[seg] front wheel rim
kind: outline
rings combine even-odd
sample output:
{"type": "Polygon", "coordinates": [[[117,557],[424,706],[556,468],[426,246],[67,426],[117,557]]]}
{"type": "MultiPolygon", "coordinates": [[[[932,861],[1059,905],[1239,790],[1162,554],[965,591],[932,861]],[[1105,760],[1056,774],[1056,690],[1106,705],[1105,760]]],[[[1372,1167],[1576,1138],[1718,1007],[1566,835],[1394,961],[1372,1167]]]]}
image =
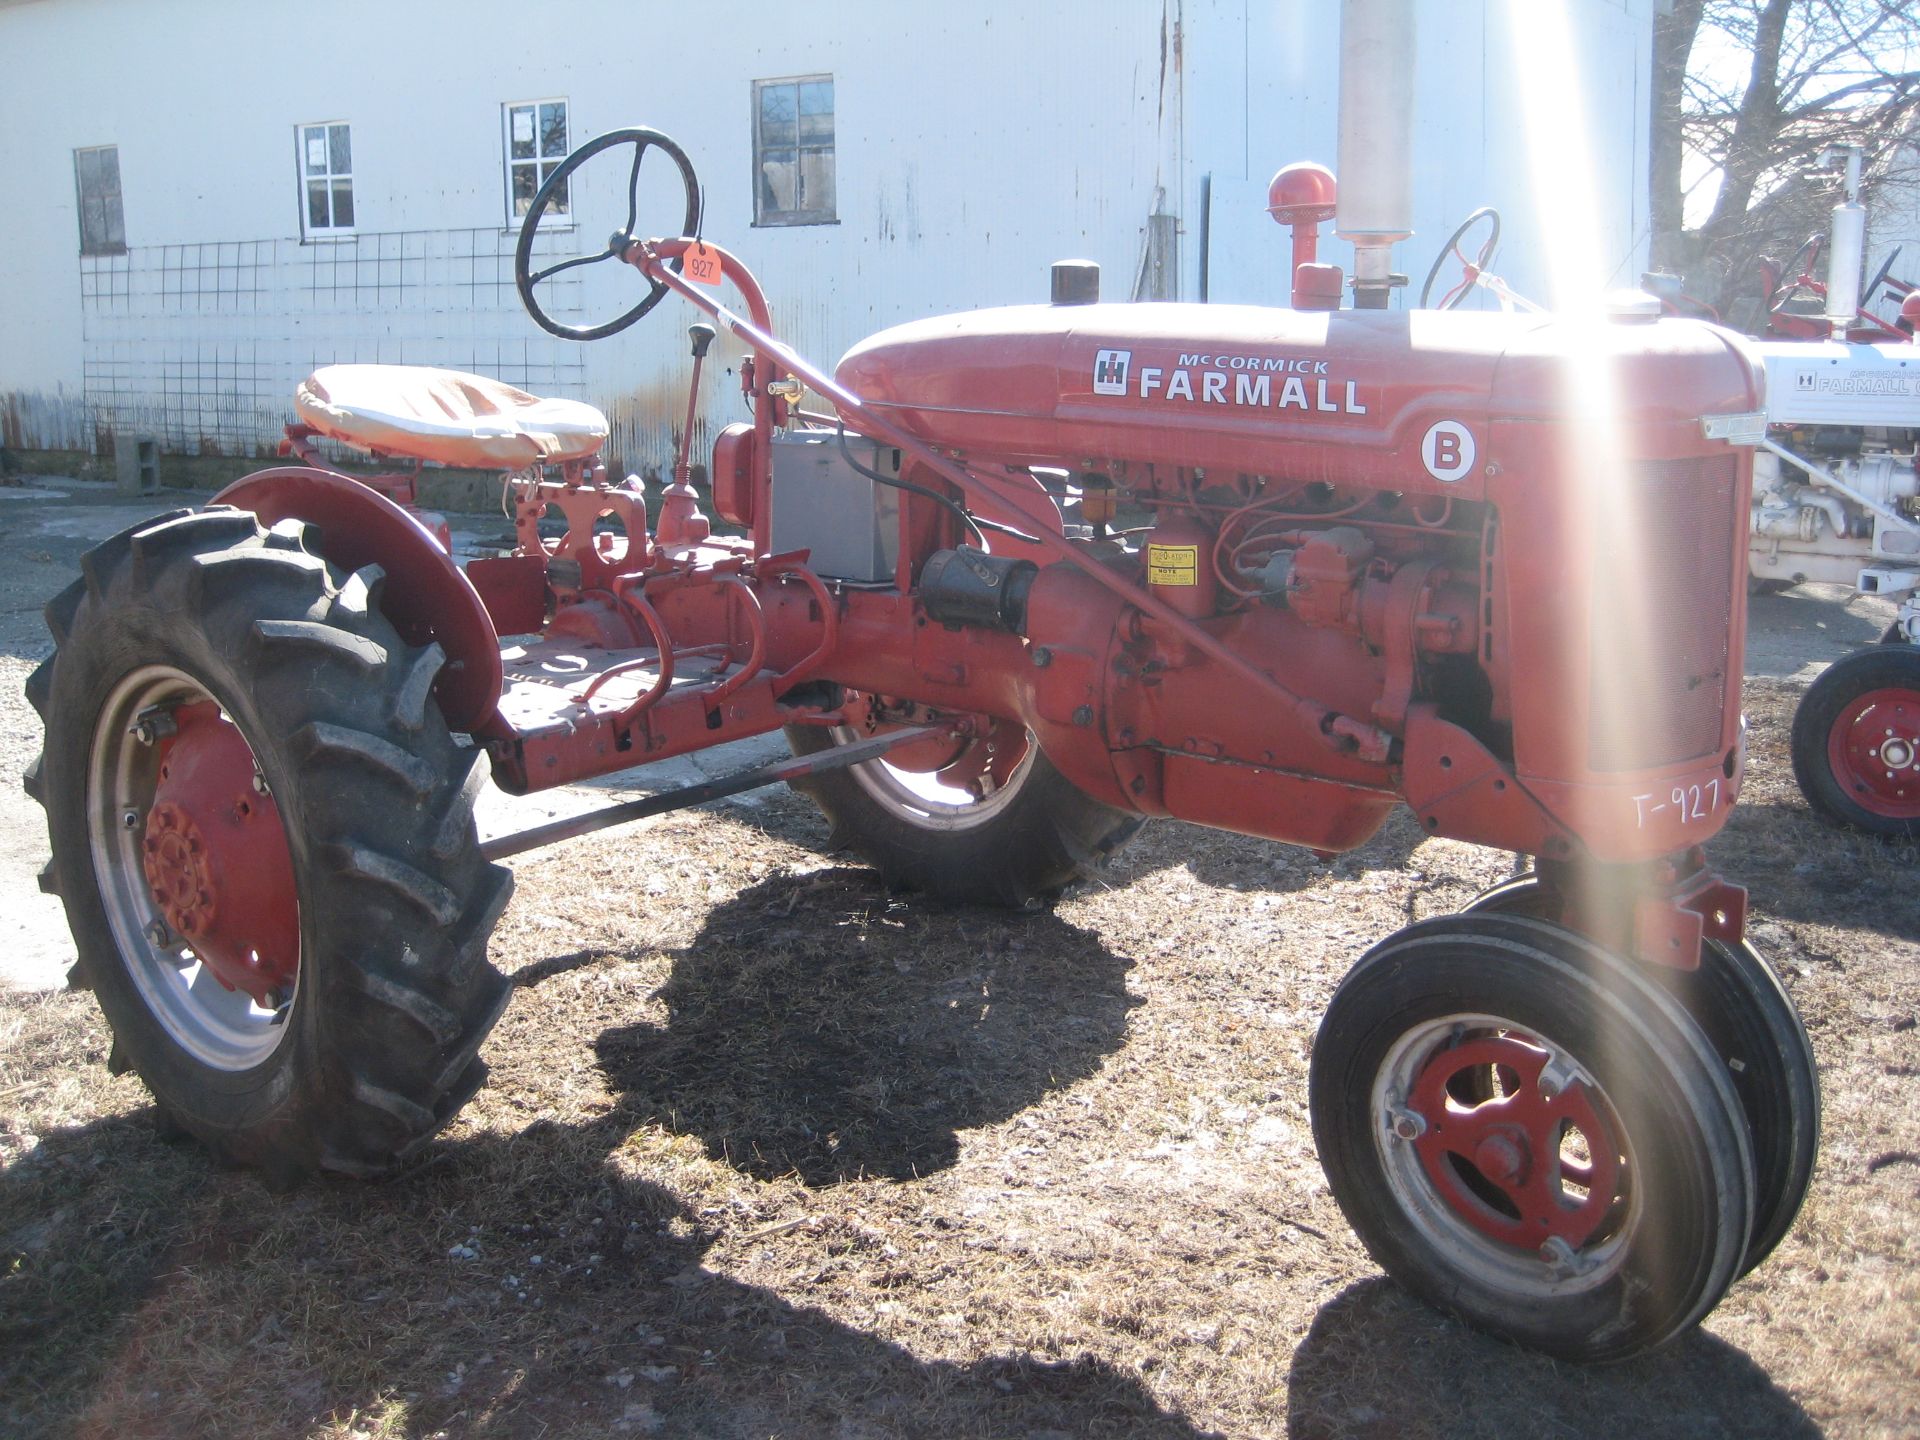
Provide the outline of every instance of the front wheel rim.
{"type": "MultiPolygon", "coordinates": [[[[200,1065],[226,1072],[248,1071],[268,1059],[285,1041],[299,986],[299,921],[285,831],[250,746],[216,698],[196,679],[173,667],[148,665],[122,678],[100,710],[89,752],[86,815],[90,857],[104,914],[121,962],[142,1003],[176,1045],[200,1065]],[[194,716],[193,724],[217,727],[229,749],[236,741],[253,765],[246,816],[228,822],[245,824],[237,839],[213,839],[214,855],[232,854],[236,845],[268,855],[264,867],[277,894],[261,933],[276,936],[244,961],[230,957],[231,934],[218,962],[211,958],[221,941],[209,905],[258,912],[259,893],[202,897],[200,906],[174,889],[188,890],[194,847],[180,837],[197,819],[211,824],[216,817],[170,799],[163,774],[165,727],[174,715],[194,716]]],[[[211,867],[217,884],[222,865],[211,867]]]]}
{"type": "Polygon", "coordinates": [[[1571,1054],[1509,1020],[1484,1014],[1455,1014],[1424,1022],[1399,1037],[1384,1056],[1371,1091],[1370,1129],[1394,1201],[1419,1240],[1458,1271],[1511,1294],[1543,1299],[1591,1290],[1614,1278],[1626,1261],[1641,1209],[1631,1150],[1617,1115],[1589,1071],[1571,1054]]]}
{"type": "Polygon", "coordinates": [[[1863,693],[1850,702],[1835,719],[1828,736],[1828,759],[1836,779],[1847,799],[1878,817],[1907,821],[1920,819],[1920,691],[1899,687],[1882,687],[1863,693]]]}

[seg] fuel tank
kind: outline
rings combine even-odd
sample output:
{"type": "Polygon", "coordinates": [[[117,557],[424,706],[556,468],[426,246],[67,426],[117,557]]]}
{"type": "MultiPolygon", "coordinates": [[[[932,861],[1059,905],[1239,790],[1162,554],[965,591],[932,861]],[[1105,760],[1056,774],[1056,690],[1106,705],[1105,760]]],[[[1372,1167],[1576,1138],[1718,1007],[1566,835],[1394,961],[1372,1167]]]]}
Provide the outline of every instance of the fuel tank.
{"type": "Polygon", "coordinates": [[[1755,410],[1759,404],[1759,367],[1737,336],[1697,321],[1581,322],[1485,313],[1418,311],[1303,312],[1254,306],[1136,303],[996,308],[923,320],[884,330],[855,346],[839,363],[837,380],[933,445],[1024,464],[1196,467],[1483,499],[1490,426],[1506,420],[1537,421],[1591,408],[1604,388],[1609,409],[1627,428],[1696,427],[1704,414],[1755,410]]]}

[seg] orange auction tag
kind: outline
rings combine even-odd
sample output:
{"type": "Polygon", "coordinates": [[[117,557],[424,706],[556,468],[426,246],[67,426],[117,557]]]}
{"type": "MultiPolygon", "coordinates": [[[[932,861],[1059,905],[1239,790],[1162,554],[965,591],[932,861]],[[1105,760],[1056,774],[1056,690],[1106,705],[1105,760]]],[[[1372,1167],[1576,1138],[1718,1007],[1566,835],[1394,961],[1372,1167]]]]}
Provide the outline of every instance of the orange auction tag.
{"type": "Polygon", "coordinates": [[[683,254],[683,270],[687,278],[701,284],[718,287],[724,282],[720,251],[697,242],[683,254]]]}

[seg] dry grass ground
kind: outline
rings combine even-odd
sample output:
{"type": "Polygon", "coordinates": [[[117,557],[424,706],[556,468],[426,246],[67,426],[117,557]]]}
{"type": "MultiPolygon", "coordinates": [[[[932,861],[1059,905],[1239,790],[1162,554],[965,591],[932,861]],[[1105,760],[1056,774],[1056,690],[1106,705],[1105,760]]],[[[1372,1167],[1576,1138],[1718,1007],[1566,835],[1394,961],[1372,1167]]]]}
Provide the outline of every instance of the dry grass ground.
{"type": "MultiPolygon", "coordinates": [[[[1604,1371],[1569,1368],[1514,1351],[1433,1314],[1379,1277],[1322,1184],[1304,1111],[1306,1062],[1318,1013],[1357,954],[1410,919],[1452,910],[1510,870],[1512,858],[1420,837],[1403,816],[1363,851],[1336,861],[1172,824],[1149,829],[1098,885],[1035,917],[949,909],[886,896],[868,874],[816,853],[824,829],[797,796],[669,818],[528,860],[493,953],[519,989],[487,1052],[494,1078],[412,1174],[379,1186],[327,1181],[281,1196],[157,1135],[141,1084],[105,1074],[106,1032],[88,995],[0,997],[0,1432],[12,1436],[449,1436],[926,1437],[1910,1435],[1920,1432],[1920,911],[1912,853],[1839,836],[1814,822],[1791,787],[1783,743],[1796,687],[1753,680],[1751,782],[1714,859],[1753,890],[1757,933],[1805,1014],[1824,1074],[1828,1128],[1815,1194],[1791,1237],[1696,1333],[1660,1356],[1604,1371]]],[[[0,716],[15,733],[22,661],[0,660],[0,716]]],[[[8,744],[0,784],[17,785],[21,750],[8,744]]]]}

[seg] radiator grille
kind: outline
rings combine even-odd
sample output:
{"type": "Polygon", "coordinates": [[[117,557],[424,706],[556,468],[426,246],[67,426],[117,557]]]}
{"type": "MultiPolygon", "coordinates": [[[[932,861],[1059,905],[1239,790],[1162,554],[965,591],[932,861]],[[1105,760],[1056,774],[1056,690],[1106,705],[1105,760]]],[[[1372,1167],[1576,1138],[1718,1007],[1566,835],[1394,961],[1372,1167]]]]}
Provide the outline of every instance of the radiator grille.
{"type": "Polygon", "coordinates": [[[1736,460],[1730,456],[1634,463],[1610,495],[1597,532],[1607,550],[1596,567],[1592,609],[1592,724],[1589,763],[1595,771],[1619,771],[1663,766],[1711,755],[1720,744],[1731,633],[1734,567],[1736,460]]]}

